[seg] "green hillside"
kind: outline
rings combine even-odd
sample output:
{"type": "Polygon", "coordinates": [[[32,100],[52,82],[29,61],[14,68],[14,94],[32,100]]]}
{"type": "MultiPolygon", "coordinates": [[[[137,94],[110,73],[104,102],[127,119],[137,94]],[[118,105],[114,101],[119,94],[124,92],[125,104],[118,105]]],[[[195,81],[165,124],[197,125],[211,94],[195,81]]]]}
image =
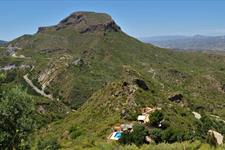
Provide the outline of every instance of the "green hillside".
{"type": "MultiPolygon", "coordinates": [[[[12,41],[5,47],[1,49],[0,66],[15,64],[17,68],[11,72],[17,76],[4,85],[7,86],[19,83],[33,98],[42,111],[41,115],[37,114],[40,124],[39,128],[32,134],[31,142],[34,149],[43,149],[49,146],[57,145],[63,149],[111,149],[115,148],[122,149],[138,149],[134,145],[130,147],[122,142],[112,142],[107,139],[115,124],[128,123],[143,127],[158,145],[152,144],[142,146],[143,150],[151,148],[164,149],[171,146],[171,149],[182,148],[197,149],[201,147],[210,149],[210,145],[204,144],[209,142],[207,132],[211,129],[225,135],[224,121],[225,117],[224,103],[225,99],[225,56],[198,52],[180,52],[159,48],[149,44],[145,44],[124,33],[108,14],[85,12],[78,12],[72,14],[57,25],[49,27],[41,27],[35,35],[25,35],[12,41]],[[140,125],[137,121],[137,116],[141,114],[141,109],[146,107],[159,108],[165,127],[160,128],[150,123],[140,125]],[[45,98],[36,92],[22,77],[26,74],[35,86],[47,95],[51,95],[52,99],[45,98]],[[201,120],[196,119],[193,112],[198,112],[202,116],[201,120]],[[11,49],[15,50],[15,56],[6,53],[11,49]],[[28,65],[29,67],[21,71],[21,65],[28,65]]],[[[3,71],[10,75],[9,71],[3,71]]]]}

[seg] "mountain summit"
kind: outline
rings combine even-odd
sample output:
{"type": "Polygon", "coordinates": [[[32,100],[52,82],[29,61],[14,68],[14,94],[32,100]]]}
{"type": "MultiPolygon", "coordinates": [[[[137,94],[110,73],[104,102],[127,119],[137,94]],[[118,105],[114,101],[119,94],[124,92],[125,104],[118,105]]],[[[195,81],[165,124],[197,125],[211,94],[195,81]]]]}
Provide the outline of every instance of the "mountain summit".
{"type": "Polygon", "coordinates": [[[86,12],[75,12],[73,13],[61,21],[57,25],[48,27],[41,27],[38,29],[38,33],[42,33],[50,31],[55,31],[60,30],[66,28],[72,28],[81,33],[91,32],[98,31],[116,31],[116,32],[121,30],[120,28],[115,22],[109,15],[104,13],[86,12]]]}
{"type": "MultiPolygon", "coordinates": [[[[157,149],[165,149],[165,143],[168,150],[173,148],[168,143],[175,143],[182,146],[176,149],[183,149],[184,145],[177,142],[199,140],[195,149],[199,149],[199,142],[206,143],[208,136],[208,132],[214,130],[219,133],[225,135],[224,121],[225,117],[225,56],[196,52],[179,52],[157,47],[150,44],[146,44],[122,32],[109,15],[101,13],[85,12],[77,12],[64,19],[54,26],[41,28],[35,35],[25,35],[10,42],[0,50],[6,56],[0,55],[0,69],[9,71],[0,75],[0,89],[8,90],[10,85],[20,85],[30,95],[34,97],[35,107],[37,111],[37,122],[44,128],[35,130],[34,134],[30,136],[35,149],[44,149],[59,145],[60,149],[83,149],[87,148],[94,149],[134,149],[149,149],[157,143],[163,142],[163,147],[157,149]],[[122,135],[120,142],[108,142],[107,137],[115,136],[113,129],[122,135]],[[124,125],[131,125],[131,131],[121,131],[124,125]],[[154,145],[145,145],[141,148],[141,144],[154,141],[154,145]],[[52,120],[57,122],[49,124],[52,120]],[[139,147],[130,144],[137,144],[139,147]],[[152,139],[147,141],[147,137],[152,139]]],[[[2,100],[8,100],[7,96],[2,98],[4,90],[0,95],[1,109],[6,105],[2,100]]],[[[193,143],[185,142],[188,150],[192,148],[193,143]]],[[[11,111],[11,101],[7,107],[7,112],[11,111]]],[[[3,133],[3,138],[8,137],[0,128],[0,133],[3,133]]],[[[14,134],[20,134],[22,130],[17,131],[17,126],[14,134]]],[[[19,93],[24,100],[24,95],[19,93]]],[[[13,118],[10,124],[15,122],[13,118]]],[[[10,97],[15,96],[10,93],[10,97]]]]}

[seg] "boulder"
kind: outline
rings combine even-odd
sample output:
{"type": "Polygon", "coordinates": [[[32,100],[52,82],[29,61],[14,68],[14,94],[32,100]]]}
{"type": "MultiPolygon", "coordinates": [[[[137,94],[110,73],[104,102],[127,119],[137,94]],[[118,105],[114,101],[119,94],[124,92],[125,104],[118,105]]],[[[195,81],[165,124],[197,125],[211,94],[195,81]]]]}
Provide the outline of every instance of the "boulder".
{"type": "Polygon", "coordinates": [[[79,58],[72,62],[73,65],[78,66],[83,64],[84,63],[82,59],[80,58],[79,58]]]}
{"type": "Polygon", "coordinates": [[[183,97],[183,95],[181,94],[177,94],[170,96],[168,99],[171,101],[178,102],[178,103],[182,101],[183,97]]]}
{"type": "Polygon", "coordinates": [[[41,104],[39,107],[38,105],[37,112],[41,114],[45,114],[46,110],[45,109],[41,104]]]}
{"type": "Polygon", "coordinates": [[[182,78],[186,78],[188,75],[185,73],[179,71],[175,69],[169,69],[168,72],[172,75],[176,77],[182,78]]]}
{"type": "Polygon", "coordinates": [[[200,118],[201,120],[201,115],[200,114],[196,112],[191,112],[194,114],[195,118],[199,120],[200,118]]]}
{"type": "Polygon", "coordinates": [[[145,136],[145,141],[148,143],[153,143],[155,141],[149,136],[145,136]]]}
{"type": "Polygon", "coordinates": [[[134,81],[138,86],[139,87],[143,89],[144,90],[149,90],[149,88],[145,82],[144,80],[139,79],[135,79],[134,81]]]}
{"type": "Polygon", "coordinates": [[[211,130],[210,131],[209,129],[208,134],[214,138],[215,138],[216,141],[218,145],[222,145],[223,143],[223,135],[218,132],[211,130]]]}
{"type": "Polygon", "coordinates": [[[224,93],[225,91],[225,84],[223,84],[221,88],[224,93]]]}
{"type": "Polygon", "coordinates": [[[69,133],[69,131],[67,129],[66,132],[65,130],[61,136],[62,139],[69,139],[70,138],[69,133]]]}

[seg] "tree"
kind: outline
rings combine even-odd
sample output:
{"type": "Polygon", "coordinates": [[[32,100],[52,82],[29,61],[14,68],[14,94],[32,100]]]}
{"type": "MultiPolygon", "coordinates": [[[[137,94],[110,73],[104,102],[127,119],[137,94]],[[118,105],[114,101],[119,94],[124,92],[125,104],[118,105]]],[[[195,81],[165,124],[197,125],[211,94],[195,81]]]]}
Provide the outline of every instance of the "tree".
{"type": "Polygon", "coordinates": [[[150,124],[152,126],[158,127],[159,124],[162,119],[163,121],[164,116],[163,113],[157,110],[154,112],[149,116],[150,124]]]}
{"type": "Polygon", "coordinates": [[[161,133],[162,135],[161,137],[163,141],[171,143],[179,141],[177,142],[180,142],[184,140],[184,137],[186,133],[183,131],[182,130],[171,127],[168,128],[161,133]]]}
{"type": "Polygon", "coordinates": [[[49,139],[43,139],[39,141],[38,140],[38,145],[37,149],[40,150],[56,150],[60,149],[60,143],[59,145],[58,141],[56,137],[53,137],[49,139]]]}
{"type": "Polygon", "coordinates": [[[2,82],[3,84],[6,78],[6,74],[4,73],[0,73],[0,85],[2,82]]]}
{"type": "Polygon", "coordinates": [[[162,135],[162,130],[157,128],[153,129],[150,131],[150,136],[153,140],[154,139],[155,142],[158,143],[162,142],[162,137],[161,139],[162,135]]]}
{"type": "Polygon", "coordinates": [[[33,115],[35,111],[34,104],[31,97],[20,87],[17,86],[4,90],[0,99],[0,146],[2,149],[6,149],[10,150],[15,149],[21,149],[21,147],[20,147],[23,142],[27,140],[28,135],[32,130],[35,126],[35,121],[33,117],[33,115]]]}
{"type": "Polygon", "coordinates": [[[145,143],[146,142],[145,138],[148,134],[148,132],[145,128],[145,127],[139,124],[135,124],[137,125],[134,125],[133,130],[133,132],[129,133],[123,133],[121,138],[120,141],[121,143],[126,144],[130,144],[134,143],[135,145],[139,146],[145,143]]]}

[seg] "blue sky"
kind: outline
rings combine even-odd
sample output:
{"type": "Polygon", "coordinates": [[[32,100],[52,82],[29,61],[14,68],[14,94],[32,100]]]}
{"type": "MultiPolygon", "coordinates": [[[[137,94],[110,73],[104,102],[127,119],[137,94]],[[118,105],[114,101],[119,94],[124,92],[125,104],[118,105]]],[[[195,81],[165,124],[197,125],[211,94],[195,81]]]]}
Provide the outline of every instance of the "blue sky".
{"type": "Polygon", "coordinates": [[[115,21],[119,24],[124,31],[135,37],[142,37],[166,35],[193,35],[197,34],[210,35],[225,35],[225,1],[221,0],[0,0],[0,12],[1,16],[0,21],[0,40],[11,40],[24,34],[34,34],[39,26],[45,26],[57,24],[61,20],[73,12],[82,10],[87,11],[105,12],[111,15],[115,21]]]}

